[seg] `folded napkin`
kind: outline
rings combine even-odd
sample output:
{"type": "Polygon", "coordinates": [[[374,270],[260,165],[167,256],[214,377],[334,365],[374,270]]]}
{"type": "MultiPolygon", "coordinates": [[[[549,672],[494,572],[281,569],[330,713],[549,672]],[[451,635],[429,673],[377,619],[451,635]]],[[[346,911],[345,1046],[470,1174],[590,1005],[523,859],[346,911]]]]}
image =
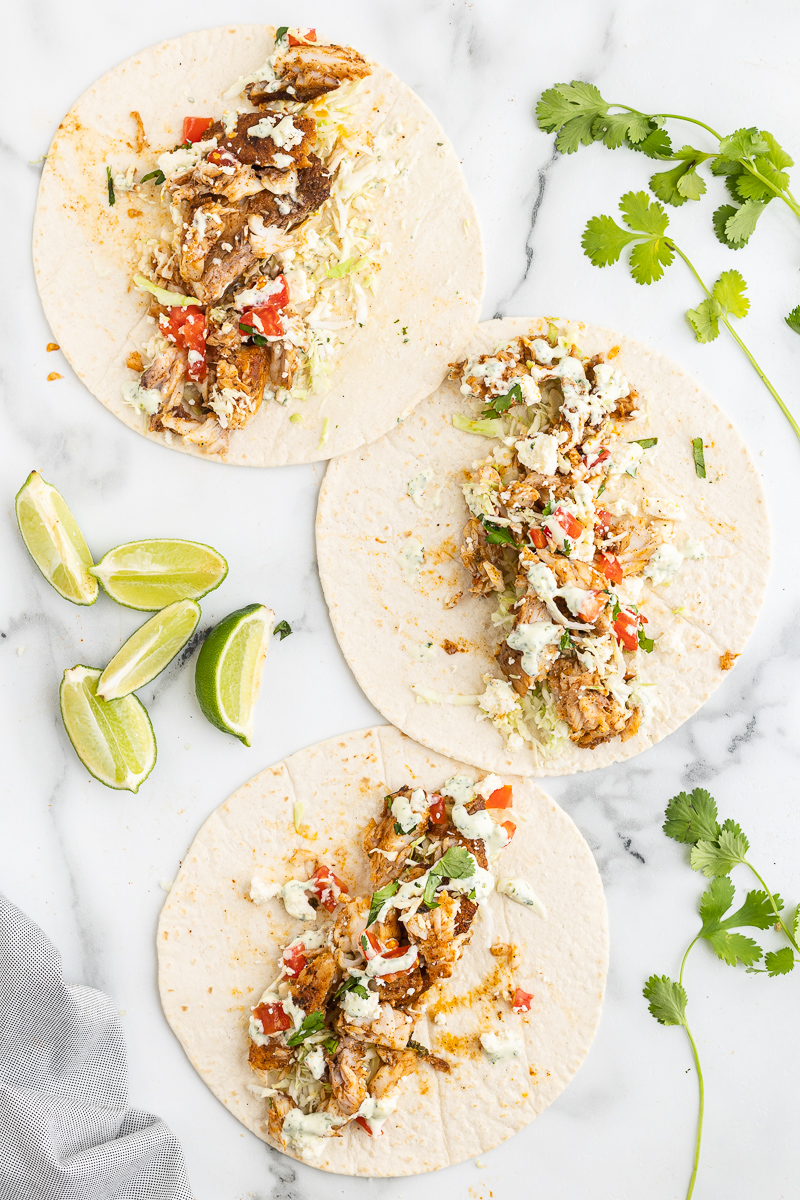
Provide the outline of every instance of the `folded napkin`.
{"type": "Polygon", "coordinates": [[[59,953],[38,927],[0,892],[0,1200],[191,1200],[192,1194],[186,1175],[180,1144],[161,1118],[128,1106],[126,1052],[118,1015],[110,998],[93,988],[65,985],[59,953]]]}

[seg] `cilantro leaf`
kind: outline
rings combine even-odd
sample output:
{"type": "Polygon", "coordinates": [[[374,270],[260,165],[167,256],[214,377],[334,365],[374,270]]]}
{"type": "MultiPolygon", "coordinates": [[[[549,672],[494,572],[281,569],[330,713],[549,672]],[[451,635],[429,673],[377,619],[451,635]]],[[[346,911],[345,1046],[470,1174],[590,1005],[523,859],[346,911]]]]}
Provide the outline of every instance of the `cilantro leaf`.
{"type": "Polygon", "coordinates": [[[166,178],[164,174],[159,168],[144,175],[140,182],[142,183],[153,180],[156,186],[159,186],[164,183],[166,178]]]}
{"type": "Polygon", "coordinates": [[[623,249],[635,239],[634,235],[621,228],[610,216],[600,215],[589,219],[583,233],[581,243],[585,254],[595,266],[602,267],[616,263],[619,259],[623,249]]]}
{"type": "Polygon", "coordinates": [[[321,1011],[315,1011],[305,1016],[299,1028],[292,1033],[286,1040],[287,1046],[292,1047],[299,1045],[309,1037],[325,1028],[325,1014],[321,1011]]]}
{"type": "Polygon", "coordinates": [[[725,876],[714,879],[706,891],[702,894],[699,904],[699,910],[703,924],[700,936],[706,936],[715,929],[719,928],[721,920],[732,904],[735,890],[732,882],[729,877],[725,876]]]}
{"type": "Polygon", "coordinates": [[[282,26],[277,28],[275,36],[275,40],[276,44],[282,40],[286,35],[288,31],[288,26],[282,26]]]}
{"type": "Polygon", "coordinates": [[[544,92],[536,106],[536,114],[540,129],[546,132],[557,132],[556,145],[560,152],[569,154],[577,151],[581,144],[590,145],[603,130],[594,131],[595,121],[608,113],[608,106],[596,86],[574,79],[571,84],[559,83],[544,92]]]}
{"type": "Polygon", "coordinates": [[[367,999],[369,995],[368,989],[360,982],[357,976],[348,976],[334,995],[334,1000],[338,1000],[342,996],[349,991],[354,991],[360,998],[367,999]]]}
{"type": "Polygon", "coordinates": [[[367,922],[367,926],[373,924],[385,902],[397,892],[399,885],[397,881],[392,881],[377,891],[372,894],[367,922]]]}
{"type": "Polygon", "coordinates": [[[734,243],[746,243],[756,227],[757,222],[765,207],[765,203],[755,200],[746,200],[744,204],[727,220],[725,228],[727,239],[734,243]]]}
{"type": "Polygon", "coordinates": [[[642,626],[639,626],[637,630],[637,638],[639,647],[648,654],[654,650],[654,639],[647,637],[642,626]]]}
{"type": "Polygon", "coordinates": [[[427,877],[423,897],[423,902],[428,908],[439,907],[434,898],[436,889],[440,884],[442,878],[466,878],[475,874],[475,859],[465,847],[451,847],[446,852],[430,870],[427,877]]]}
{"type": "Polygon", "coordinates": [[[522,394],[520,382],[515,382],[506,394],[495,396],[487,401],[487,407],[481,414],[481,418],[493,417],[505,414],[513,403],[522,404],[522,394]]]}
{"type": "Polygon", "coordinates": [[[730,241],[726,233],[727,223],[734,215],[738,209],[732,205],[723,205],[714,211],[712,218],[712,222],[715,233],[719,241],[731,249],[736,250],[743,247],[746,243],[743,241],[736,242],[730,241]]]}
{"type": "Polygon", "coordinates": [[[741,934],[719,930],[706,935],[706,939],[712,947],[719,958],[731,966],[735,966],[740,963],[747,967],[754,965],[762,956],[762,950],[753,939],[741,934]]]}
{"type": "Polygon", "coordinates": [[[704,458],[704,449],[702,436],[692,439],[693,458],[696,474],[698,478],[706,478],[706,470],[704,458]]]}
{"type": "Polygon", "coordinates": [[[560,651],[563,653],[569,652],[572,648],[573,644],[569,631],[565,630],[561,637],[559,644],[560,651]]]}
{"type": "Polygon", "coordinates": [[[666,818],[663,828],[665,834],[672,839],[685,844],[695,844],[701,840],[716,841],[721,830],[717,820],[717,805],[706,789],[696,788],[690,793],[682,792],[670,800],[665,814],[666,818]]]}
{"type": "Polygon", "coordinates": [[[115,195],[114,184],[111,169],[108,165],[106,168],[107,188],[108,202],[109,206],[115,206],[115,195]]]}
{"type": "Polygon", "coordinates": [[[745,294],[746,284],[740,273],[735,270],[727,270],[721,274],[713,286],[712,294],[717,301],[725,315],[731,315],[737,318],[745,317],[749,310],[750,302],[745,294]]]}
{"type": "Polygon", "coordinates": [[[752,890],[747,893],[745,900],[739,909],[721,923],[721,928],[734,928],[746,926],[764,930],[773,925],[776,921],[775,913],[772,904],[780,911],[783,909],[783,901],[777,893],[771,897],[764,890],[752,890]]]}
{"type": "Polygon", "coordinates": [[[712,298],[705,299],[699,303],[696,309],[690,309],[686,311],[685,315],[693,329],[698,342],[705,343],[715,340],[719,333],[719,318],[720,312],[718,303],[712,298]]]}
{"type": "Polygon", "coordinates": [[[426,1055],[430,1054],[430,1050],[421,1043],[413,1039],[409,1039],[406,1045],[406,1049],[410,1049],[421,1055],[426,1055]]]}
{"type": "Polygon", "coordinates": [[[666,160],[673,157],[673,150],[670,138],[665,129],[659,127],[652,122],[652,129],[642,141],[632,143],[632,149],[641,151],[648,157],[658,160],[666,160]]]}
{"type": "Polygon", "coordinates": [[[644,987],[643,994],[648,1003],[649,1012],[661,1025],[676,1026],[685,1025],[685,1012],[687,1001],[687,995],[682,985],[673,981],[666,976],[651,975],[644,987]]]}
{"type": "Polygon", "coordinates": [[[330,1055],[334,1055],[339,1045],[339,1039],[332,1036],[323,1041],[322,1045],[323,1045],[330,1055]]]}
{"type": "Polygon", "coordinates": [[[725,821],[717,841],[703,840],[698,841],[691,851],[690,862],[693,870],[699,871],[708,878],[729,874],[733,867],[744,862],[749,848],[749,841],[739,827],[733,821],[725,821]]]}
{"type": "Polygon", "coordinates": [[[741,128],[730,135],[719,140],[719,154],[721,158],[731,160],[752,160],[757,155],[768,155],[771,149],[770,145],[756,127],[741,128]]]}
{"type": "Polygon", "coordinates": [[[674,253],[669,243],[664,239],[659,238],[641,242],[636,245],[631,252],[630,261],[630,270],[635,282],[645,285],[658,280],[663,276],[664,267],[671,265],[674,258],[674,253]]]}
{"type": "Polygon", "coordinates": [[[793,951],[789,945],[776,951],[767,952],[764,958],[764,963],[770,977],[774,977],[778,975],[788,974],[794,969],[795,963],[793,951]]]}
{"type": "Polygon", "coordinates": [[[281,641],[292,633],[291,627],[286,620],[282,620],[277,623],[273,630],[273,635],[280,635],[280,639],[281,641]]]}
{"type": "Polygon", "coordinates": [[[689,200],[699,200],[706,190],[706,183],[697,173],[697,167],[712,156],[686,145],[674,153],[673,157],[682,161],[671,170],[655,174],[650,181],[650,187],[658,198],[666,203],[677,207],[689,200]]]}
{"type": "Polygon", "coordinates": [[[615,149],[626,143],[633,146],[644,140],[653,129],[653,124],[650,118],[644,114],[636,112],[625,112],[613,114],[608,113],[595,119],[592,129],[594,140],[601,140],[607,148],[615,149]]]}
{"type": "Polygon", "coordinates": [[[486,535],[486,540],[489,544],[498,545],[506,544],[513,545],[517,544],[513,535],[507,528],[498,525],[488,520],[483,515],[480,519],[486,535]]]}
{"type": "Polygon", "coordinates": [[[796,333],[800,334],[800,305],[798,305],[784,318],[787,325],[796,333]]]}
{"type": "Polygon", "coordinates": [[[658,437],[650,438],[632,439],[630,444],[639,444],[644,449],[652,448],[658,444],[658,437]]]}
{"type": "Polygon", "coordinates": [[[620,207],[626,224],[633,230],[655,236],[660,236],[665,232],[668,225],[669,219],[661,204],[657,202],[651,202],[644,191],[638,192],[629,192],[623,195],[620,201],[620,207]]]}

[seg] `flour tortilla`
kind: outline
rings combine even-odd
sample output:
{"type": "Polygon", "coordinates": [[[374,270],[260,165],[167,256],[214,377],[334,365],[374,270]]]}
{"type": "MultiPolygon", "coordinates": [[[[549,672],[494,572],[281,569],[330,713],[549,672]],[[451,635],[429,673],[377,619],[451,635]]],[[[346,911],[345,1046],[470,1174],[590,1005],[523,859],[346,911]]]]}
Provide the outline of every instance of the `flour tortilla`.
{"type": "MultiPolygon", "coordinates": [[[[34,263],[41,300],[55,339],[88,389],[130,428],[166,445],[164,435],[147,432],[147,418],[121,399],[121,385],[139,376],[125,365],[127,356],[148,340],[154,329],[145,319],[149,299],[131,284],[141,252],[133,248],[136,237],[155,236],[163,221],[161,205],[143,203],[138,196],[118,194],[113,208],[107,204],[106,164],[115,171],[135,165],[137,178],[154,168],[156,155],[180,142],[182,119],[188,114],[217,116],[234,102],[220,97],[235,81],[261,65],[273,46],[273,26],[239,25],[194,32],[150,48],[120,64],[89,88],[65,117],[50,147],[41,182],[34,226],[34,263]],[[133,110],[140,113],[150,145],[137,155],[133,110]]],[[[407,86],[376,63],[362,87],[369,128],[399,123],[392,145],[408,167],[407,177],[395,180],[374,211],[379,240],[392,246],[384,257],[376,296],[371,296],[369,317],[342,351],[329,391],[285,408],[266,400],[246,428],[232,433],[227,456],[211,460],[258,467],[322,460],[372,441],[390,429],[443,379],[448,362],[464,348],[478,318],[484,280],[483,250],[476,214],[455,153],[434,116],[407,86]],[[302,411],[303,425],[289,423],[290,411],[302,411]],[[320,446],[324,418],[329,421],[325,443],[320,446]]],[[[174,436],[170,448],[208,457],[174,436]]]]}
{"type": "MultiPolygon", "coordinates": [[[[701,539],[709,555],[705,561],[686,560],[670,586],[646,589],[640,608],[648,619],[647,635],[658,639],[653,654],[639,654],[642,678],[656,685],[645,692],[651,707],[639,733],[624,743],[617,738],[590,751],[565,740],[557,755],[543,759],[528,748],[509,752],[500,733],[472,707],[417,702],[412,684],[442,694],[481,695],[485,676],[502,677],[493,652],[499,641],[489,619],[496,602],[469,595],[470,579],[457,553],[469,513],[461,491],[467,470],[497,443],[453,428],[452,415],[470,407],[449,380],[399,428],[369,448],[344,456],[329,466],[319,498],[317,540],[320,577],[340,646],[366,696],[387,720],[428,747],[492,771],[551,776],[588,770],[632,757],[670,733],[695,712],[722,681],[721,654],[741,652],[758,616],[768,575],[770,534],[762,486],[746,447],[726,416],[690,376],[663,355],[612,331],[588,325],[576,325],[582,354],[619,349],[614,361],[646,401],[650,417],[626,425],[625,439],[658,436],[658,447],[646,451],[638,480],[625,479],[625,486],[641,505],[642,494],[680,502],[687,520],[675,523],[678,547],[688,538],[701,539]],[[407,493],[408,479],[428,467],[443,485],[440,506],[428,513],[418,508],[407,493]],[[425,546],[425,564],[414,579],[398,558],[413,539],[425,546]],[[691,440],[704,438],[707,479],[695,475],[691,440]],[[431,658],[419,659],[427,643],[434,645],[431,658]],[[464,595],[454,607],[444,607],[460,591],[464,595]],[[448,655],[442,648],[447,641],[459,651],[448,655]]],[[[546,334],[546,321],[515,317],[478,326],[469,353],[485,353],[523,333],[546,334]]]]}
{"type": "MultiPolygon", "coordinates": [[[[511,778],[517,834],[500,859],[500,876],[527,878],[548,910],[546,920],[495,893],[475,919],[472,938],[452,978],[428,995],[428,1010],[446,1012],[445,1027],[423,1017],[414,1035],[454,1064],[448,1076],[423,1065],[396,1089],[397,1107],[379,1138],[370,1138],[353,1125],[339,1138],[326,1140],[316,1166],[335,1173],[370,1177],[408,1175],[434,1170],[487,1151],[529,1123],[561,1093],[586,1056],[600,1017],[607,966],[607,914],[601,882],[590,850],[570,818],[533,782],[511,778]],[[493,942],[515,943],[523,958],[513,974],[514,983],[535,995],[528,1017],[514,1016],[507,1002],[481,997],[499,961],[488,949],[493,942]],[[523,1034],[525,1056],[490,1066],[478,1047],[480,1032],[502,1028],[523,1034]]],[[[280,884],[317,857],[332,866],[355,891],[368,892],[368,865],[360,843],[360,834],[387,794],[408,783],[433,790],[465,766],[429,751],[385,725],[321,742],[261,772],[211,815],[196,836],[161,914],[158,932],[159,988],[166,1017],[196,1070],[222,1103],[251,1131],[268,1143],[265,1102],[249,1093],[248,1084],[260,1082],[247,1064],[249,1011],[276,974],[280,950],[299,930],[277,899],[257,908],[246,897],[253,874],[280,884]],[[303,804],[304,837],[293,829],[293,804],[303,804]]]]}

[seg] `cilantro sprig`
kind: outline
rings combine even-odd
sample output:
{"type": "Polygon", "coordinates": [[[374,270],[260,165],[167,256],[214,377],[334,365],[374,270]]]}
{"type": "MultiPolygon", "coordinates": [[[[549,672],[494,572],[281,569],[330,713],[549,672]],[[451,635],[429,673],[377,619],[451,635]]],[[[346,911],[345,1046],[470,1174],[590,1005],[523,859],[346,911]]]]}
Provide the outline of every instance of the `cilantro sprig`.
{"type": "Polygon", "coordinates": [[[671,265],[677,254],[684,262],[706,295],[696,308],[685,313],[698,341],[702,343],[715,340],[723,324],[746,356],[800,439],[800,428],[778,393],[732,325],[730,318],[739,319],[748,314],[750,303],[745,294],[747,284],[737,270],[724,271],[710,290],[685,253],[667,233],[669,218],[663,206],[641,192],[627,192],[619,201],[625,227],[620,226],[608,214],[590,218],[583,233],[582,244],[585,254],[596,267],[604,267],[617,262],[626,248],[630,247],[629,268],[633,279],[639,284],[648,285],[662,278],[665,268],[671,265]]]}
{"type": "Polygon", "coordinates": [[[373,924],[385,902],[397,892],[399,885],[397,881],[392,881],[377,891],[372,894],[367,922],[367,927],[373,924]]]}
{"type": "Polygon", "coordinates": [[[485,532],[487,543],[491,544],[500,545],[506,544],[516,546],[517,542],[510,530],[493,522],[482,516],[481,515],[480,520],[485,532]]]}
{"type": "Polygon", "coordinates": [[[521,385],[516,381],[505,394],[487,398],[487,407],[481,414],[482,419],[501,416],[507,413],[512,404],[522,404],[522,398],[521,385]]]}
{"type": "Polygon", "coordinates": [[[688,998],[683,979],[688,956],[698,942],[705,941],[720,960],[731,966],[743,965],[749,974],[761,973],[773,977],[790,973],[800,961],[800,946],[798,942],[799,904],[788,922],[782,915],[784,904],[780,896],[770,891],[761,875],[747,858],[751,844],[740,826],[730,819],[719,824],[716,802],[706,790],[697,787],[690,793],[681,792],[668,803],[663,829],[669,838],[690,846],[690,866],[712,881],[698,901],[701,927],[684,953],[677,982],[665,975],[651,975],[642,990],[651,1014],[662,1025],[683,1027],[689,1041],[698,1079],[699,1104],[693,1168],[687,1192],[687,1200],[692,1197],[699,1164],[704,1118],[704,1083],[698,1050],[686,1017],[688,998]],[[733,868],[745,866],[762,887],[749,891],[737,909],[731,913],[736,890],[730,876],[733,868]],[[743,929],[762,931],[771,927],[784,936],[789,944],[765,951],[754,938],[739,931],[743,929]]]}
{"type": "Polygon", "coordinates": [[[453,879],[466,878],[475,874],[475,859],[465,847],[451,847],[428,872],[423,897],[423,903],[430,909],[438,907],[438,902],[434,899],[436,890],[441,884],[443,878],[453,879]]]}
{"type": "Polygon", "coordinates": [[[611,149],[627,146],[657,160],[668,160],[678,165],[653,175],[649,181],[652,191],[662,202],[678,207],[690,200],[699,201],[708,187],[698,168],[707,162],[712,176],[723,177],[733,203],[722,205],[714,212],[712,220],[716,237],[732,250],[747,243],[768,203],[779,198],[800,219],[800,205],[790,191],[787,169],[795,163],[771,133],[748,126],[725,136],[696,118],[670,113],[647,114],[625,105],[605,101],[596,86],[580,81],[557,84],[543,93],[536,110],[540,129],[557,134],[556,146],[562,153],[574,153],[580,146],[600,142],[611,149]],[[710,152],[685,144],[675,149],[665,126],[669,120],[692,124],[711,136],[717,144],[710,152]]]}
{"type": "Polygon", "coordinates": [[[299,1028],[286,1038],[286,1042],[287,1046],[294,1047],[300,1044],[314,1034],[320,1032],[326,1028],[325,1023],[325,1014],[321,1011],[315,1011],[305,1016],[299,1028]]]}

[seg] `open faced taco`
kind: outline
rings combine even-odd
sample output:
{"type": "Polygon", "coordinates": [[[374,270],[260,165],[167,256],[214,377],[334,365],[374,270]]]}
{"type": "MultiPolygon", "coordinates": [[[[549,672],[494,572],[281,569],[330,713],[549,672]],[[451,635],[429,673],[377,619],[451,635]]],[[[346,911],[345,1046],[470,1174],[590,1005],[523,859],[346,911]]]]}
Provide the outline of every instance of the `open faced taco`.
{"type": "Polygon", "coordinates": [[[58,128],[43,171],[34,229],[34,259],[40,295],[56,340],[88,388],[130,427],[176,449],[231,463],[265,465],[323,459],[374,439],[394,426],[443,378],[449,360],[464,347],[473,327],[484,281],[478,225],[457,159],[436,120],[409,88],[354,48],[323,43],[314,30],[247,25],[200,31],[146,50],[113,69],[82,96],[58,128]]]}
{"type": "Polygon", "coordinates": [[[425,744],[488,769],[554,775],[593,768],[630,756],[659,740],[692,714],[724,677],[745,644],[761,605],[769,564],[769,531],[760,482],[739,436],[708,395],[668,359],[605,329],[511,318],[484,324],[444,385],[406,424],[379,443],[330,465],[321,493],[317,525],[320,574],[338,639],[365,693],[387,719],[425,744]]]}
{"type": "Polygon", "coordinates": [[[199,1074],[231,1112],[258,1136],[292,1156],[337,1173],[372,1176],[417,1174],[455,1163],[493,1147],[535,1118],[564,1088],[586,1055],[599,1018],[607,964],[606,910],[600,880],[589,849],[571,820],[531,781],[477,774],[412,742],[388,726],[325,741],[255,776],[207,820],[189,850],[162,913],[158,931],[159,983],[164,1012],[199,1074]]]}

